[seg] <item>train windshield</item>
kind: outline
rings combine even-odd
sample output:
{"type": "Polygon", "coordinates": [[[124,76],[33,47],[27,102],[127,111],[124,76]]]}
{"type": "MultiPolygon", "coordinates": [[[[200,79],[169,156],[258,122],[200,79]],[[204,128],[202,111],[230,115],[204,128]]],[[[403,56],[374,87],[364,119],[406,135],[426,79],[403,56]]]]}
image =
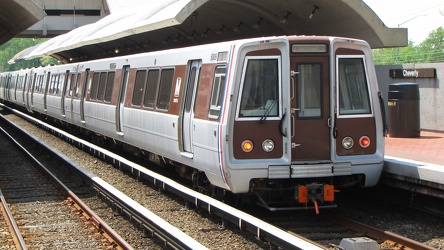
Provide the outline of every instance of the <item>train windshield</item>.
{"type": "Polygon", "coordinates": [[[238,116],[242,118],[253,117],[279,117],[279,103],[280,61],[280,57],[271,56],[263,57],[255,57],[247,57],[244,65],[242,85],[242,97],[240,103],[240,107],[238,116]]]}
{"type": "Polygon", "coordinates": [[[370,102],[368,85],[363,57],[338,57],[338,70],[337,74],[338,78],[338,89],[339,115],[367,115],[372,113],[370,102]]]}

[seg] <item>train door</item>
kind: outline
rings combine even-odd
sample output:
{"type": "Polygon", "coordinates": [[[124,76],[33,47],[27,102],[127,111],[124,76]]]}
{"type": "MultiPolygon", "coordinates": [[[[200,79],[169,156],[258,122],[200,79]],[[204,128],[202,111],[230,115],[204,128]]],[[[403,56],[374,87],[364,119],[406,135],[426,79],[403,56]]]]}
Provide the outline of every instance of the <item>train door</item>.
{"type": "Polygon", "coordinates": [[[77,72],[77,67],[74,67],[72,72],[67,76],[67,82],[66,86],[64,90],[64,102],[65,116],[68,120],[69,121],[73,121],[74,118],[73,113],[73,105],[74,91],[78,84],[78,76],[76,72],[77,72]]]}
{"type": "Polygon", "coordinates": [[[22,89],[22,102],[25,107],[27,106],[26,102],[26,98],[25,97],[27,96],[25,96],[28,83],[28,73],[26,73],[24,78],[22,80],[21,78],[21,83],[20,83],[22,86],[21,91],[22,89]]]}
{"type": "Polygon", "coordinates": [[[184,99],[180,121],[180,125],[179,128],[182,128],[181,132],[182,136],[182,140],[183,152],[193,153],[193,129],[194,107],[195,100],[196,98],[197,88],[200,76],[201,62],[200,60],[189,61],[188,66],[187,75],[184,94],[184,99]]]}
{"type": "Polygon", "coordinates": [[[51,78],[51,74],[49,71],[46,76],[46,80],[44,92],[44,110],[47,111],[47,97],[50,85],[51,78]]]}
{"type": "Polygon", "coordinates": [[[86,97],[86,95],[88,91],[88,83],[90,70],[88,67],[85,71],[84,79],[82,89],[80,103],[80,117],[81,123],[86,123],[85,118],[85,113],[84,108],[86,97]]]}
{"type": "Polygon", "coordinates": [[[78,96],[79,83],[81,74],[79,73],[75,73],[71,79],[71,85],[69,90],[69,94],[70,98],[69,99],[70,105],[69,105],[71,112],[70,111],[71,117],[71,121],[75,122],[74,121],[74,112],[75,114],[74,107],[74,101],[78,96]]]}
{"type": "Polygon", "coordinates": [[[13,75],[9,74],[8,73],[5,86],[5,90],[3,91],[5,91],[4,96],[5,94],[5,99],[6,101],[10,101],[10,96],[11,82],[12,76],[13,75]]]}
{"type": "Polygon", "coordinates": [[[126,88],[128,81],[130,66],[126,64],[123,68],[123,69],[119,92],[116,109],[116,128],[117,134],[123,136],[123,114],[126,88]]]}
{"type": "Polygon", "coordinates": [[[328,56],[312,55],[314,56],[299,55],[291,57],[292,82],[294,82],[291,95],[291,111],[292,129],[291,133],[292,151],[292,161],[296,163],[304,163],[330,161],[330,125],[331,121],[330,112],[330,102],[329,65],[328,56]]]}
{"type": "Polygon", "coordinates": [[[71,71],[67,70],[65,74],[60,77],[65,76],[63,78],[61,94],[61,113],[62,117],[64,117],[66,116],[65,105],[65,100],[67,87],[69,84],[70,80],[69,73],[71,71]]]}
{"type": "Polygon", "coordinates": [[[35,81],[36,77],[36,73],[35,73],[32,71],[31,71],[29,80],[26,84],[25,89],[25,101],[26,107],[29,112],[32,112],[32,98],[35,81]]]}

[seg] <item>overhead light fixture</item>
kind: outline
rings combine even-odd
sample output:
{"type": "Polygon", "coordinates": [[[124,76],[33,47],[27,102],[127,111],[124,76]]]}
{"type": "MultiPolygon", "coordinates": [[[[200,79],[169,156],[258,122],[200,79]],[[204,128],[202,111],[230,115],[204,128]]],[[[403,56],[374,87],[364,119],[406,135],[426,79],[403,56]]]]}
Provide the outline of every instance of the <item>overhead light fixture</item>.
{"type": "Polygon", "coordinates": [[[218,35],[222,35],[223,34],[226,27],[224,24],[221,29],[217,30],[216,33],[218,35]]]}
{"type": "Polygon", "coordinates": [[[260,17],[259,21],[253,24],[252,27],[254,30],[259,30],[260,28],[261,22],[264,20],[262,19],[264,18],[260,17]]]}
{"type": "Polygon", "coordinates": [[[288,18],[292,13],[288,11],[287,10],[287,15],[281,18],[279,21],[281,24],[284,24],[288,22],[288,18]]]}
{"type": "Polygon", "coordinates": [[[313,19],[312,18],[315,13],[319,8],[318,6],[314,5],[314,9],[313,10],[309,16],[309,19],[313,19]]]}
{"type": "Polygon", "coordinates": [[[205,31],[200,34],[201,38],[205,38],[209,36],[208,35],[210,31],[209,27],[208,29],[207,27],[206,31],[205,31]]]}
{"type": "Polygon", "coordinates": [[[243,26],[243,22],[242,21],[239,23],[240,24],[234,27],[233,28],[233,32],[238,33],[240,32],[241,28],[240,28],[242,24],[243,26]]]}
{"type": "Polygon", "coordinates": [[[181,34],[180,34],[175,38],[173,40],[174,43],[180,42],[179,41],[181,37],[181,34]]]}

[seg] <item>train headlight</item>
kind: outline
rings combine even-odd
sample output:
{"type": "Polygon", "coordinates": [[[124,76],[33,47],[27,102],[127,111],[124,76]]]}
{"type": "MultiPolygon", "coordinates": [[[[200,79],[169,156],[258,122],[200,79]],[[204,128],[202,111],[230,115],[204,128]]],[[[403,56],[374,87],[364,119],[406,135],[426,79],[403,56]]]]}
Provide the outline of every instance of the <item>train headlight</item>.
{"type": "Polygon", "coordinates": [[[274,150],[275,146],[275,145],[274,141],[270,139],[267,139],[263,141],[262,146],[263,150],[266,152],[270,152],[274,150]]]}
{"type": "Polygon", "coordinates": [[[253,147],[253,142],[250,140],[244,140],[241,145],[243,151],[246,152],[250,152],[252,151],[254,146],[253,147]]]}
{"type": "Polygon", "coordinates": [[[352,148],[354,143],[353,139],[350,137],[346,137],[342,140],[342,144],[344,148],[348,150],[352,148]]]}
{"type": "Polygon", "coordinates": [[[362,136],[359,141],[359,143],[362,148],[366,148],[370,146],[370,138],[367,136],[362,136]]]}

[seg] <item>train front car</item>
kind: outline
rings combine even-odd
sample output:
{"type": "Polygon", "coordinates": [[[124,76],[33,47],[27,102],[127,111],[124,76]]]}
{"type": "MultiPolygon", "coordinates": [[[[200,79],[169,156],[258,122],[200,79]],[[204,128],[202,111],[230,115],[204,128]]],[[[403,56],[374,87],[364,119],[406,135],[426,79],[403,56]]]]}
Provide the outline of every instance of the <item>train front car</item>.
{"type": "Polygon", "coordinates": [[[228,188],[235,193],[249,192],[256,194],[259,204],[272,211],[305,208],[334,207],[335,192],[344,187],[366,187],[376,185],[382,171],[384,148],[384,136],[377,82],[370,48],[365,41],[340,38],[295,36],[276,38],[246,43],[238,46],[232,64],[232,80],[228,79],[228,85],[232,107],[227,113],[227,123],[222,116],[221,124],[227,124],[225,130],[220,133],[221,148],[230,154],[221,154],[221,172],[228,188]]]}

